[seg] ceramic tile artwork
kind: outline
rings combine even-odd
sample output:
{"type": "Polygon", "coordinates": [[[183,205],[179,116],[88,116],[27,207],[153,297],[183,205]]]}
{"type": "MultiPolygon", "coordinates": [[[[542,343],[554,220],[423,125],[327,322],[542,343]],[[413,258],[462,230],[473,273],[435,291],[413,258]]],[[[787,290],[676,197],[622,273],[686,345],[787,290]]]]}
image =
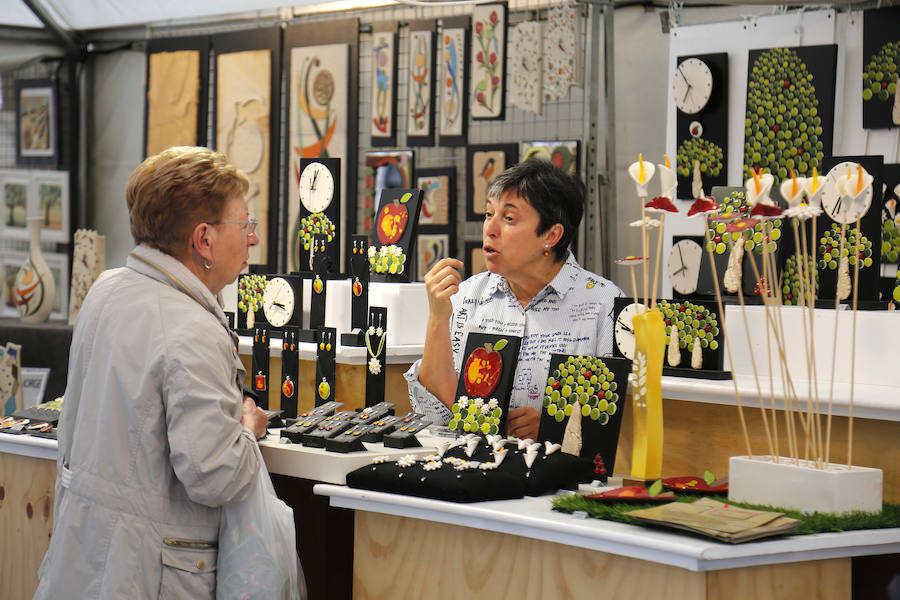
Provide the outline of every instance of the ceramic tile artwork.
{"type": "Polygon", "coordinates": [[[487,196],[487,188],[495,176],[504,170],[508,160],[505,152],[500,150],[474,152],[471,165],[473,192],[471,200],[474,214],[484,215],[487,196]]]}
{"type": "Polygon", "coordinates": [[[32,184],[30,172],[24,171],[10,170],[8,171],[0,171],[0,206],[2,206],[2,222],[0,222],[0,232],[4,239],[27,239],[28,235],[26,219],[28,215],[29,206],[30,190],[32,184]]]}
{"type": "Polygon", "coordinates": [[[542,39],[543,30],[541,22],[524,22],[511,29],[509,35],[510,57],[508,61],[508,67],[510,75],[510,99],[519,109],[541,115],[543,106],[542,83],[543,48],[542,39]]]}
{"type": "Polygon", "coordinates": [[[45,241],[68,242],[70,238],[69,224],[70,218],[70,204],[68,186],[69,173],[64,171],[33,171],[33,196],[29,202],[29,214],[44,216],[41,232],[41,239],[45,241]]]}
{"type": "Polygon", "coordinates": [[[432,134],[433,92],[433,81],[434,77],[433,68],[433,33],[429,31],[410,31],[408,50],[409,72],[407,112],[407,134],[413,136],[427,136],[432,134]]]}
{"type": "Polygon", "coordinates": [[[465,58],[464,47],[466,30],[462,28],[445,29],[442,34],[441,55],[440,127],[439,131],[442,136],[457,136],[462,135],[464,122],[463,105],[464,82],[462,78],[462,71],[465,58]]]}
{"type": "Polygon", "coordinates": [[[271,50],[252,50],[221,54],[217,58],[217,75],[216,140],[217,150],[229,157],[230,161],[247,175],[250,181],[250,187],[246,195],[251,215],[259,220],[256,230],[260,240],[259,244],[250,248],[250,263],[266,263],[268,255],[269,202],[270,196],[269,168],[271,92],[271,50]]]}
{"type": "Polygon", "coordinates": [[[53,155],[55,146],[53,121],[56,117],[52,87],[47,86],[21,89],[19,98],[20,132],[20,151],[23,156],[32,156],[41,157],[53,155]]]}
{"type": "Polygon", "coordinates": [[[450,197],[452,193],[450,176],[444,175],[418,177],[416,187],[424,191],[424,195],[419,224],[424,225],[450,225],[450,197]]]}
{"type": "Polygon", "coordinates": [[[472,14],[472,31],[470,55],[470,69],[469,104],[471,117],[477,119],[502,118],[504,106],[505,64],[506,36],[506,18],[505,5],[499,4],[476,5],[472,14]]]}
{"type": "Polygon", "coordinates": [[[423,281],[425,275],[437,261],[448,256],[449,248],[449,234],[419,234],[417,248],[417,281],[423,281]]]}
{"type": "Polygon", "coordinates": [[[577,140],[572,141],[522,142],[520,153],[520,160],[524,161],[532,157],[537,157],[548,160],[558,167],[570,174],[577,174],[579,165],[579,144],[577,140]]]}
{"type": "Polygon", "coordinates": [[[391,138],[394,131],[393,115],[394,91],[394,79],[396,75],[395,54],[395,35],[391,32],[373,32],[373,68],[372,95],[370,104],[372,111],[371,127],[370,131],[373,138],[391,138]]]}
{"type": "Polygon", "coordinates": [[[580,8],[574,4],[551,8],[547,12],[547,22],[543,40],[544,54],[544,74],[543,89],[546,101],[566,96],[571,85],[579,85],[581,81],[581,67],[579,59],[581,51],[581,17],[580,8]]]}
{"type": "MultiPolygon", "coordinates": [[[[299,237],[299,166],[301,158],[330,157],[346,158],[348,139],[348,122],[347,113],[349,53],[347,44],[330,44],[318,46],[298,47],[291,49],[289,89],[289,120],[290,154],[288,169],[287,219],[285,229],[287,238],[288,271],[294,271],[301,267],[297,264],[299,237]]],[[[341,169],[341,190],[348,190],[346,178],[347,169],[341,169]]],[[[340,200],[343,215],[346,200],[343,196],[340,200]]]]}
{"type": "Polygon", "coordinates": [[[200,75],[200,52],[195,50],[184,50],[171,52],[156,52],[149,55],[147,101],[147,131],[146,154],[150,156],[172,146],[197,144],[198,94],[200,75]]]}

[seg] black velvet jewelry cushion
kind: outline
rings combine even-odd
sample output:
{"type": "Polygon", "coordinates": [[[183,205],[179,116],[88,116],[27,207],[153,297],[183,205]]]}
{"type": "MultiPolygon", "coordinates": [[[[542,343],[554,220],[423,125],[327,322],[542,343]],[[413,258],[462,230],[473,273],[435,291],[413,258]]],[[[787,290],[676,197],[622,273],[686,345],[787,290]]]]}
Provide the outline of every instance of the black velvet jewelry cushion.
{"type": "Polygon", "coordinates": [[[441,462],[441,468],[428,471],[424,468],[427,463],[419,461],[412,465],[402,468],[394,461],[377,464],[373,464],[358,468],[347,475],[346,482],[349,487],[463,503],[522,498],[525,494],[525,487],[522,478],[497,470],[485,470],[476,468],[457,471],[451,464],[441,462]]]}
{"type": "MultiPolygon", "coordinates": [[[[559,449],[547,456],[544,443],[540,445],[537,456],[530,469],[525,462],[526,449],[518,450],[516,441],[508,441],[504,446],[508,454],[497,470],[522,478],[526,491],[526,495],[535,496],[554,492],[560,489],[576,489],[579,483],[588,482],[594,478],[594,463],[590,459],[563,453],[559,449]]],[[[494,460],[493,449],[486,441],[482,441],[475,449],[471,458],[467,457],[465,444],[450,448],[445,455],[465,459],[489,462],[494,460]]]]}
{"type": "Polygon", "coordinates": [[[579,483],[592,481],[594,465],[592,460],[565,453],[558,450],[550,455],[545,454],[544,448],[540,449],[530,469],[525,462],[526,450],[516,450],[514,444],[506,451],[512,453],[504,459],[499,469],[521,479],[524,483],[526,495],[536,496],[554,492],[560,489],[576,489],[579,483]]]}

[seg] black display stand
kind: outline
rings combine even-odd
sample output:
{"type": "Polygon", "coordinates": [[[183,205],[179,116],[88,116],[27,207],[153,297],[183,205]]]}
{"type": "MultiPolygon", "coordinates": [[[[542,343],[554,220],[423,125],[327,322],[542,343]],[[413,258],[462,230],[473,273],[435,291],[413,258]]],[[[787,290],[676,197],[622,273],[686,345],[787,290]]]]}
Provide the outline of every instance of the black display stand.
{"type": "Polygon", "coordinates": [[[319,406],[335,399],[335,380],[336,362],[335,358],[337,341],[335,328],[321,328],[317,333],[317,340],[316,373],[314,383],[315,405],[319,406]]]}
{"type": "Polygon", "coordinates": [[[282,349],[281,401],[281,408],[284,412],[284,418],[296,418],[298,414],[298,381],[299,377],[298,370],[298,347],[297,343],[298,331],[296,327],[285,327],[283,332],[282,349]]]}
{"type": "Polygon", "coordinates": [[[365,407],[372,407],[384,401],[386,373],[387,335],[387,309],[383,307],[371,307],[369,311],[368,326],[364,334],[367,352],[366,359],[366,394],[365,407]]]}
{"type": "Polygon", "coordinates": [[[269,353],[268,334],[265,328],[258,328],[254,330],[254,338],[252,350],[252,358],[251,387],[258,395],[257,404],[260,408],[268,409],[269,372],[269,353]]]}

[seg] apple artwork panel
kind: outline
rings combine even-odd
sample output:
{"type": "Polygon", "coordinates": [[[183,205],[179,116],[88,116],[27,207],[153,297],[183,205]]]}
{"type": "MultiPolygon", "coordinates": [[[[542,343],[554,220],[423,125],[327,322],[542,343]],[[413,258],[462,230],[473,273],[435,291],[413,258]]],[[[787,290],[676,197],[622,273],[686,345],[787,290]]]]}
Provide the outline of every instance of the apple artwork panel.
{"type": "Polygon", "coordinates": [[[386,189],[382,191],[375,218],[376,245],[369,249],[369,258],[372,281],[408,282],[410,278],[411,255],[415,252],[416,238],[420,211],[424,192],[419,189],[386,189]]]}
{"type": "Polygon", "coordinates": [[[478,333],[469,333],[467,338],[464,359],[459,375],[455,402],[452,408],[453,415],[448,425],[450,429],[461,434],[470,432],[484,435],[493,434],[505,436],[507,431],[507,416],[514,375],[518,360],[521,338],[516,336],[478,333]]]}

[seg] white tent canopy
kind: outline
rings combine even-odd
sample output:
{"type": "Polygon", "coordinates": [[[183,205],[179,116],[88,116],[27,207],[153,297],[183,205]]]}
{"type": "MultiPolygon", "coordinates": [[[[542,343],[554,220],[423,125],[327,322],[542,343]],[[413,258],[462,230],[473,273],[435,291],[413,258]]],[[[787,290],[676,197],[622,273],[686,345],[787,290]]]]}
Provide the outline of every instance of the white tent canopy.
{"type": "MultiPolygon", "coordinates": [[[[33,4],[42,9],[62,28],[72,30],[85,30],[151,24],[163,24],[181,21],[226,16],[258,16],[261,11],[270,12],[282,8],[324,3],[328,0],[103,0],[32,0],[33,4]]],[[[0,25],[42,28],[43,24],[22,0],[0,0],[0,25]]]]}

